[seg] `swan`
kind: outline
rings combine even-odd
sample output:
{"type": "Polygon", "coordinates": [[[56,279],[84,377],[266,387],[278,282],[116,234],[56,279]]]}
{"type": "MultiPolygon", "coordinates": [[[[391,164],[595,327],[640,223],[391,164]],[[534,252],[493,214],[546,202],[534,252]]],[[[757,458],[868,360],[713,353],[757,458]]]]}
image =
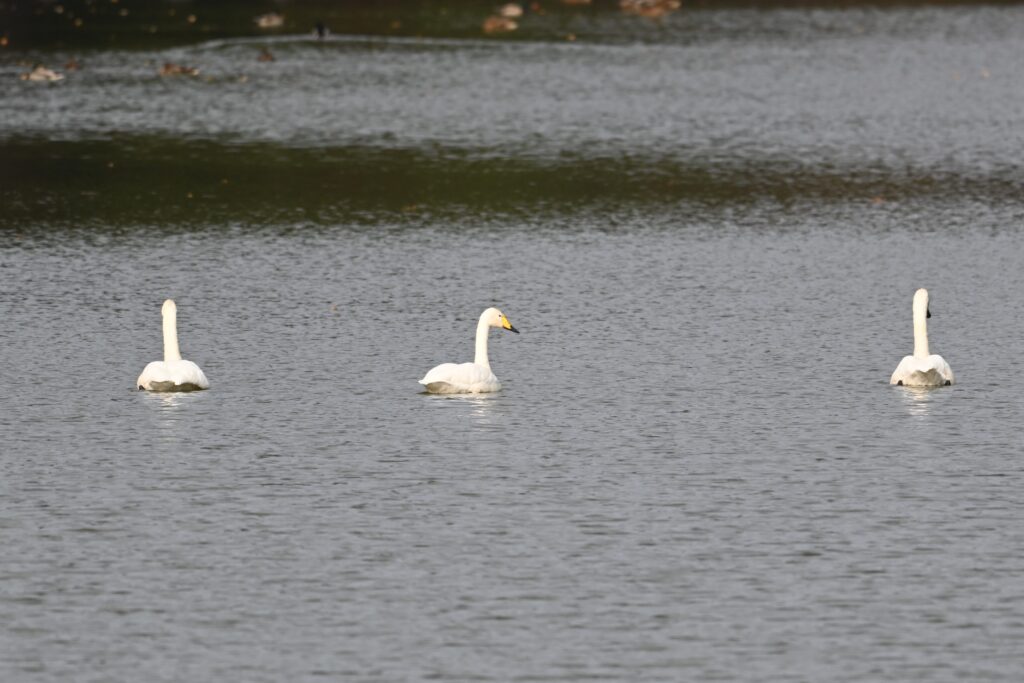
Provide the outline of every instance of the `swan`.
{"type": "Polygon", "coordinates": [[[20,79],[35,82],[56,82],[64,79],[63,75],[42,65],[37,65],[32,71],[20,74],[20,79]]]}
{"type": "Polygon", "coordinates": [[[167,62],[159,69],[159,76],[177,76],[181,75],[188,76],[198,76],[200,71],[198,67],[192,67],[180,65],[171,62],[167,62]]]}
{"type": "Polygon", "coordinates": [[[159,392],[177,392],[201,390],[209,388],[209,383],[203,371],[193,362],[181,358],[177,339],[176,322],[176,306],[173,300],[167,298],[162,307],[164,351],[164,360],[151,362],[146,366],[136,382],[138,389],[159,392]]]}
{"type": "Polygon", "coordinates": [[[929,306],[929,296],[926,288],[916,290],[913,301],[914,354],[904,357],[890,378],[890,384],[922,387],[952,385],[954,381],[953,373],[948,363],[939,355],[929,354],[926,319],[931,317],[929,306]]]}
{"type": "Polygon", "coordinates": [[[622,12],[626,14],[630,14],[653,19],[659,19],[668,14],[678,10],[681,6],[681,0],[620,0],[619,5],[622,12]]]}
{"type": "Polygon", "coordinates": [[[254,23],[260,28],[268,29],[281,27],[284,23],[284,15],[273,12],[265,14],[253,18],[254,23]]]}
{"type": "Polygon", "coordinates": [[[518,24],[515,20],[505,16],[494,15],[486,17],[482,25],[482,31],[486,34],[497,34],[511,32],[517,30],[518,24]]]}
{"type": "Polygon", "coordinates": [[[461,364],[445,363],[432,368],[419,382],[425,386],[427,392],[441,394],[494,392],[501,389],[501,384],[491,370],[487,352],[488,333],[490,327],[498,327],[518,334],[519,332],[502,312],[496,308],[490,307],[482,313],[477,324],[474,362],[461,364]]]}
{"type": "Polygon", "coordinates": [[[502,17],[510,19],[514,19],[522,17],[524,13],[524,9],[522,5],[515,3],[508,3],[499,8],[498,14],[502,17]]]}

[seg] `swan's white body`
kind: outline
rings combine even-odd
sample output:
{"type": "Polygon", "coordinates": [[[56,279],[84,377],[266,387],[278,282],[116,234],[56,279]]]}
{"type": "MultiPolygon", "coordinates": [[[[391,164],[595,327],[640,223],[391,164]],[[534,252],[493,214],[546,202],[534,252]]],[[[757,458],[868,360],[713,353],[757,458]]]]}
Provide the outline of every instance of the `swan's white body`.
{"type": "Polygon", "coordinates": [[[941,356],[929,353],[926,318],[930,317],[928,291],[922,288],[917,290],[913,299],[914,353],[903,358],[890,378],[890,384],[897,384],[906,386],[925,387],[952,385],[954,381],[954,375],[949,365],[941,356]]]}
{"type": "Polygon", "coordinates": [[[200,390],[209,388],[209,383],[203,371],[193,362],[181,358],[177,339],[176,324],[176,304],[168,298],[162,306],[164,353],[164,361],[149,362],[135,383],[140,390],[163,392],[176,392],[200,390]]]}
{"type": "Polygon", "coordinates": [[[478,322],[476,334],[475,360],[471,363],[445,363],[432,368],[419,382],[424,385],[429,393],[447,394],[464,393],[482,393],[495,392],[501,390],[501,384],[490,368],[487,351],[488,334],[490,327],[497,327],[518,333],[505,316],[497,308],[489,308],[483,312],[478,322]]]}
{"type": "Polygon", "coordinates": [[[56,82],[64,79],[64,75],[38,64],[32,71],[20,75],[21,80],[36,82],[56,82]]]}

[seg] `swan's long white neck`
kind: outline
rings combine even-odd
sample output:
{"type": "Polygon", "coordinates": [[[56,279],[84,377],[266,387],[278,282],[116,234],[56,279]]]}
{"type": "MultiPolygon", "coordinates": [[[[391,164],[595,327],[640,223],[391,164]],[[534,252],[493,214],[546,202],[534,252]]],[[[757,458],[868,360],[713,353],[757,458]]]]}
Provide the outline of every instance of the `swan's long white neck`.
{"type": "Polygon", "coordinates": [[[913,310],[914,342],[914,357],[922,359],[926,359],[930,356],[927,332],[927,322],[926,322],[928,307],[927,299],[915,299],[913,310]]]}
{"type": "Polygon", "coordinates": [[[163,326],[164,362],[178,361],[181,360],[176,330],[176,309],[172,302],[169,306],[166,302],[162,310],[163,326]]]}
{"type": "Polygon", "coordinates": [[[475,358],[474,363],[490,369],[488,354],[488,343],[489,325],[486,319],[486,312],[479,320],[476,333],[475,350],[475,358]]]}

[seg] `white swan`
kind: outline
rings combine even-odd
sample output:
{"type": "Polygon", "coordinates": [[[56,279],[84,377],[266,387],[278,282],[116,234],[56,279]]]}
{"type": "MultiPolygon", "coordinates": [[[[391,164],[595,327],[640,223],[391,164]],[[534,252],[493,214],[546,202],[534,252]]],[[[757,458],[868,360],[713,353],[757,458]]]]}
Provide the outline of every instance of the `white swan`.
{"type": "Polygon", "coordinates": [[[32,71],[20,74],[20,79],[33,82],[56,82],[64,79],[63,75],[42,65],[37,65],[32,71]]]}
{"type": "Polygon", "coordinates": [[[426,386],[427,392],[442,394],[465,393],[481,393],[494,392],[501,389],[501,384],[491,370],[487,352],[488,333],[490,327],[499,327],[518,334],[518,330],[514,328],[505,315],[493,307],[484,311],[479,318],[476,333],[475,358],[474,362],[461,364],[445,363],[432,368],[419,382],[426,386]]]}
{"type": "Polygon", "coordinates": [[[926,318],[931,317],[929,306],[929,296],[926,288],[916,290],[913,301],[914,349],[913,355],[904,357],[890,378],[890,384],[921,387],[951,385],[955,382],[953,373],[949,365],[940,355],[929,355],[926,318]]]}
{"type": "Polygon", "coordinates": [[[151,362],[146,366],[136,382],[138,389],[159,392],[175,392],[201,390],[209,388],[209,382],[201,369],[194,362],[181,359],[177,338],[176,323],[176,306],[173,300],[167,298],[162,307],[164,352],[164,360],[151,362]]]}

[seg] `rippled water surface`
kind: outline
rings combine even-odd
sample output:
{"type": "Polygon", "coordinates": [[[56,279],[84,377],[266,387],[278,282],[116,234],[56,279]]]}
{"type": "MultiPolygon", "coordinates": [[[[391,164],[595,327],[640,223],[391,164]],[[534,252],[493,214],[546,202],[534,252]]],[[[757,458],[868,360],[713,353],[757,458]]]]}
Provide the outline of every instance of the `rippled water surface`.
{"type": "Polygon", "coordinates": [[[1024,10],[1015,6],[895,9],[682,11],[654,24],[603,11],[523,24],[527,35],[503,41],[460,37],[227,38],[155,49],[75,51],[55,46],[2,54],[0,110],[0,452],[0,677],[8,681],[441,680],[1017,681],[1024,666],[1024,520],[1020,377],[1024,352],[1021,186],[1024,10]],[[417,380],[437,362],[471,360],[476,316],[497,304],[523,334],[491,333],[490,360],[505,390],[485,397],[422,395],[417,380]],[[161,356],[160,303],[175,297],[182,353],[205,369],[213,388],[188,395],[143,394],[132,383],[145,364],[161,356]],[[889,373],[912,348],[911,295],[921,285],[931,290],[930,346],[955,368],[958,385],[926,392],[888,386],[889,373]],[[84,67],[53,86],[18,81],[19,60],[62,62],[75,53],[84,67]],[[202,79],[160,79],[155,68],[167,60],[202,65],[202,79]],[[278,61],[255,62],[265,44],[278,61]]]}

